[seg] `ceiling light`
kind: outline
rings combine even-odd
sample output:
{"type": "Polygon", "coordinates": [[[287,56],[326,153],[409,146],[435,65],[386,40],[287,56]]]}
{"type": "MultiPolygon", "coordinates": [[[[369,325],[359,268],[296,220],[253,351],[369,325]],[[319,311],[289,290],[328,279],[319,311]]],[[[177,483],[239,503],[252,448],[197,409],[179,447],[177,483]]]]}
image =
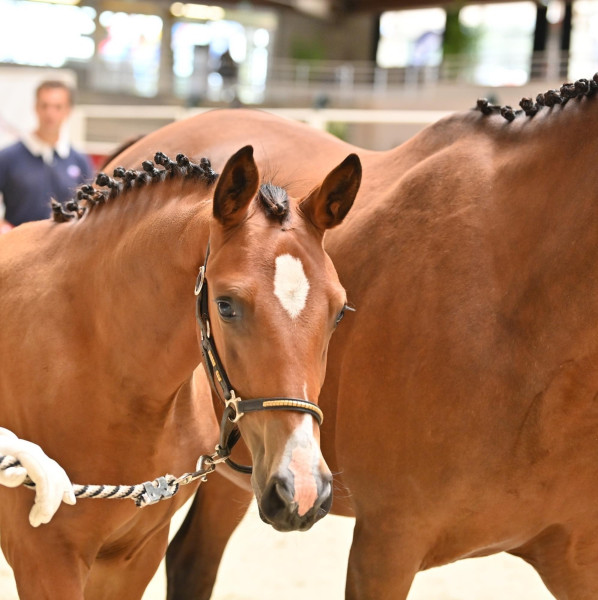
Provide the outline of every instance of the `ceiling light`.
{"type": "Polygon", "coordinates": [[[171,5],[170,10],[173,16],[196,20],[213,21],[224,19],[225,14],[225,10],[218,6],[211,6],[199,4],[184,3],[180,2],[176,2],[171,5]]]}
{"type": "Polygon", "coordinates": [[[80,0],[30,0],[33,1],[52,4],[69,5],[76,5],[80,3],[80,0]]]}

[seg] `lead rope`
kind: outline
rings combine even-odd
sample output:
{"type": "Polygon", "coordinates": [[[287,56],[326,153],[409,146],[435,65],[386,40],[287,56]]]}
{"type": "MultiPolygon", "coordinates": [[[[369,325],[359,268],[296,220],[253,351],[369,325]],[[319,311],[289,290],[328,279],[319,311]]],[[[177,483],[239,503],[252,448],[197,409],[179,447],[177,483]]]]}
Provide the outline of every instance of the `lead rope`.
{"type": "MultiPolygon", "coordinates": [[[[185,473],[179,477],[168,474],[140,484],[132,485],[87,485],[73,484],[75,498],[116,499],[132,499],[138,507],[144,507],[174,496],[179,490],[180,486],[187,485],[199,479],[200,483],[206,481],[208,475],[214,471],[218,463],[223,462],[227,459],[216,453],[212,455],[201,455],[197,463],[196,471],[185,473]]],[[[8,455],[0,455],[0,470],[21,466],[20,462],[15,457],[8,455]]],[[[22,485],[34,489],[36,484],[27,476],[22,485]]]]}

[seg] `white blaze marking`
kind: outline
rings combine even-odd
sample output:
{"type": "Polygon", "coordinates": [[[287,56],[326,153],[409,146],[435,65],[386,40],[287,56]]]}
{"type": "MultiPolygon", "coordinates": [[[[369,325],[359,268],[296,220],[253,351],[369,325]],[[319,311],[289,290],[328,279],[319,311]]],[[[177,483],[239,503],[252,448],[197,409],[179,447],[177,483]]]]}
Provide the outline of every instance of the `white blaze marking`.
{"type": "Polygon", "coordinates": [[[313,435],[313,417],[305,415],[301,424],[296,430],[289,443],[291,460],[288,468],[293,475],[295,492],[293,500],[297,503],[298,515],[303,516],[313,507],[318,497],[317,484],[313,472],[319,458],[319,449],[313,435]]]}
{"type": "Polygon", "coordinates": [[[309,287],[309,282],[304,272],[302,264],[300,260],[288,254],[284,254],[277,257],[275,261],[274,293],[281,303],[284,309],[288,312],[292,319],[296,318],[301,312],[305,306],[309,287]]]}

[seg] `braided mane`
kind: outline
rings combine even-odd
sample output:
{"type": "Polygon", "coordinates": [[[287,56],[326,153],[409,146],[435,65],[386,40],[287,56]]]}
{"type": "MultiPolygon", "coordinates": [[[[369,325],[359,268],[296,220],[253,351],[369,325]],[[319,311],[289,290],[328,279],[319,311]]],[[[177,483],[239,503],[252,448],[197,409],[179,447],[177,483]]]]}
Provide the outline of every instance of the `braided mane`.
{"type": "MultiPolygon", "coordinates": [[[[157,152],[154,157],[154,162],[164,168],[157,168],[153,161],[147,160],[142,163],[142,170],[127,170],[122,167],[115,167],[112,178],[103,172],[98,173],[95,181],[96,187],[92,185],[83,185],[77,190],[75,198],[63,204],[52,199],[52,217],[55,222],[61,223],[81,218],[85,214],[113,199],[123,196],[130,190],[174,179],[200,181],[210,186],[217,180],[218,174],[213,171],[209,159],[202,157],[198,163],[192,163],[185,154],[177,154],[175,162],[162,152],[157,152]]],[[[270,183],[264,183],[259,188],[257,199],[267,216],[283,223],[290,215],[289,199],[286,190],[270,183]]]]}
{"type": "MultiPolygon", "coordinates": [[[[79,219],[94,208],[125,194],[129,190],[175,178],[200,181],[211,185],[218,177],[211,167],[209,159],[202,157],[198,163],[192,163],[185,154],[177,154],[175,162],[162,152],[157,152],[154,157],[154,162],[164,168],[158,169],[152,161],[147,160],[142,163],[142,170],[127,170],[122,167],[114,168],[113,178],[102,172],[97,175],[95,183],[98,187],[87,184],[80,187],[76,193],[76,197],[63,204],[52,199],[51,203],[53,220],[59,223],[79,219]]],[[[484,98],[478,98],[475,109],[486,115],[499,114],[509,122],[522,115],[532,117],[544,107],[552,107],[558,104],[563,105],[572,99],[594,95],[598,89],[598,72],[590,80],[582,78],[572,83],[564,83],[559,90],[553,89],[537,95],[535,101],[528,97],[522,98],[519,103],[520,109],[515,110],[509,105],[494,105],[484,98]]],[[[282,221],[289,215],[289,204],[286,190],[267,183],[261,186],[258,195],[258,200],[269,215],[282,221]]]]}
{"type": "Polygon", "coordinates": [[[598,89],[598,73],[596,73],[591,80],[581,78],[573,83],[566,83],[561,86],[560,90],[552,89],[544,93],[537,94],[535,102],[532,98],[526,97],[522,98],[519,104],[522,110],[515,110],[509,105],[501,106],[492,104],[485,98],[478,99],[475,110],[481,111],[484,115],[499,114],[504,117],[507,121],[511,122],[518,116],[524,114],[529,117],[533,117],[536,113],[544,107],[552,107],[558,104],[564,105],[570,100],[576,98],[580,98],[584,96],[592,96],[598,89]]]}
{"type": "Polygon", "coordinates": [[[82,186],[77,190],[75,198],[63,204],[52,199],[52,213],[54,222],[65,222],[79,218],[96,207],[103,205],[108,201],[124,195],[130,190],[148,185],[154,185],[169,179],[175,179],[201,181],[209,185],[216,181],[218,175],[212,170],[210,161],[206,158],[201,158],[199,163],[193,163],[183,154],[178,154],[175,161],[170,160],[163,152],[157,152],[154,157],[154,162],[164,168],[158,169],[153,162],[149,160],[142,162],[142,170],[127,170],[122,167],[114,168],[113,178],[102,172],[98,174],[95,181],[96,187],[88,184],[82,186]]]}

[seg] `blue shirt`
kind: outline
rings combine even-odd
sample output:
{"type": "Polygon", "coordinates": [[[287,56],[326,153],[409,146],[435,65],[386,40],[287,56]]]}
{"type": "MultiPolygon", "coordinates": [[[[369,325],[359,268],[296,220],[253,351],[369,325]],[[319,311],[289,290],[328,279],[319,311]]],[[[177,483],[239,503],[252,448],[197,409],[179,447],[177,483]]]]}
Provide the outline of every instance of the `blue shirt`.
{"type": "Polygon", "coordinates": [[[41,155],[34,155],[23,142],[18,142],[0,151],[0,187],[5,207],[5,219],[14,226],[30,221],[47,219],[51,215],[50,198],[63,203],[74,197],[74,189],[81,184],[90,181],[93,174],[91,163],[86,156],[70,148],[63,149],[60,153],[53,151],[46,163],[41,155]]]}

